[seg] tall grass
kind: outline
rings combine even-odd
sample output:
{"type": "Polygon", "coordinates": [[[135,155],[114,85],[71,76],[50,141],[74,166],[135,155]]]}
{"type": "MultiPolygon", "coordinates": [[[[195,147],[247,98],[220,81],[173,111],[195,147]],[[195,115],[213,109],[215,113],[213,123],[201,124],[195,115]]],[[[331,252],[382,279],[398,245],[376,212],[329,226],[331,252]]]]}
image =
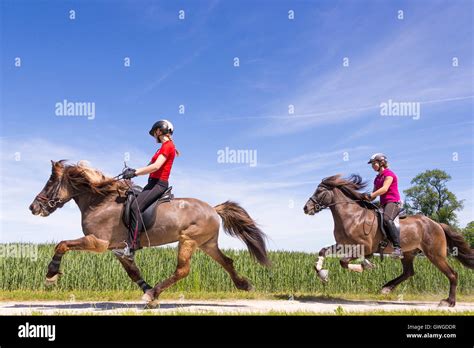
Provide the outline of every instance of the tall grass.
{"type": "MultiPolygon", "coordinates": [[[[322,294],[361,293],[374,294],[379,292],[382,285],[401,273],[401,262],[386,258],[382,261],[374,257],[375,269],[358,274],[341,268],[337,259],[326,258],[325,268],[329,269],[330,282],[323,284],[316,276],[313,268],[316,254],[299,252],[276,251],[269,254],[273,266],[267,269],[256,264],[250,257],[247,251],[233,250],[224,250],[225,254],[234,259],[234,264],[239,273],[248,278],[258,292],[279,293],[315,293],[322,294]]],[[[100,290],[104,291],[119,290],[137,290],[138,288],[128,277],[123,269],[112,253],[96,254],[72,251],[66,254],[63,258],[61,269],[64,273],[57,286],[57,290],[100,290]]],[[[47,266],[53,254],[54,245],[38,245],[37,261],[26,258],[0,257],[0,290],[45,290],[44,280],[47,266]]],[[[168,290],[172,292],[237,292],[225,270],[204,253],[197,251],[193,257],[190,275],[168,290]]],[[[152,285],[167,278],[174,272],[176,264],[176,248],[148,248],[137,253],[136,260],[145,280],[152,285]]],[[[436,293],[448,294],[448,280],[425,257],[418,257],[415,261],[415,276],[400,285],[400,291],[409,294],[436,293]]],[[[464,267],[456,260],[449,259],[450,263],[459,274],[458,292],[462,294],[474,294],[474,272],[464,267]]]]}

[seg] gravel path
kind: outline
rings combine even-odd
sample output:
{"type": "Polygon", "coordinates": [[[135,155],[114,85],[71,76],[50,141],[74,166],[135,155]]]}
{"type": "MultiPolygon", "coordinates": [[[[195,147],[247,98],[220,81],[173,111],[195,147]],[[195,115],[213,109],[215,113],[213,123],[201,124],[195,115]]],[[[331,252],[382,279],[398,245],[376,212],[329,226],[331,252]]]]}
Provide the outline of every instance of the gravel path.
{"type": "MultiPolygon", "coordinates": [[[[455,308],[438,307],[438,302],[404,301],[405,302],[389,301],[338,300],[314,300],[308,301],[286,300],[168,300],[160,301],[160,307],[153,310],[158,314],[171,314],[175,312],[189,312],[197,314],[203,313],[220,314],[238,314],[280,312],[307,312],[317,314],[334,314],[338,308],[342,308],[344,312],[358,312],[380,310],[388,311],[401,310],[443,310],[459,312],[464,311],[474,311],[474,303],[458,303],[455,308]]],[[[0,315],[16,315],[41,314],[46,315],[69,314],[75,315],[88,314],[109,315],[143,313],[145,303],[137,301],[127,301],[123,302],[107,301],[102,302],[92,301],[31,301],[9,302],[0,302],[0,315]]]]}

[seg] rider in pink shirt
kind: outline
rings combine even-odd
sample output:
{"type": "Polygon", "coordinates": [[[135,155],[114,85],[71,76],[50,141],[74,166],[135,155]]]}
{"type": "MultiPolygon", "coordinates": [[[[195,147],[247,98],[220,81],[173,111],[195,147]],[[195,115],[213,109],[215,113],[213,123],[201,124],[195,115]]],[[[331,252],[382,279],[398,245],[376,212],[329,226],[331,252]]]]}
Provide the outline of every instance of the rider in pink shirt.
{"type": "Polygon", "coordinates": [[[389,169],[390,168],[386,168],[379,172],[374,181],[374,191],[378,190],[384,186],[385,179],[390,176],[393,180],[385,193],[380,195],[380,202],[382,206],[387,206],[385,205],[392,202],[396,203],[400,202],[400,196],[398,190],[398,181],[397,177],[394,172],[389,169]]]}
{"type": "Polygon", "coordinates": [[[370,159],[368,163],[372,165],[372,167],[378,174],[374,181],[374,188],[369,197],[371,201],[380,195],[380,201],[384,214],[384,225],[388,228],[388,233],[394,247],[394,257],[403,258],[403,256],[400,245],[400,237],[399,232],[393,221],[396,218],[400,211],[400,195],[398,189],[398,179],[394,172],[388,168],[387,157],[381,153],[375,153],[370,159]]]}

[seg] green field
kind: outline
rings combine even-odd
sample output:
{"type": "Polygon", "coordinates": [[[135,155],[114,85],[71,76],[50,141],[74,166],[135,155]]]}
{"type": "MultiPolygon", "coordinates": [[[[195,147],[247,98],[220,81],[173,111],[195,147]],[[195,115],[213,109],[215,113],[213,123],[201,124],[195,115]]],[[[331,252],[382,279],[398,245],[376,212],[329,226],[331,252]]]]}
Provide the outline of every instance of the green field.
{"type": "MultiPolygon", "coordinates": [[[[377,298],[382,285],[401,273],[401,262],[386,258],[382,261],[378,258],[372,258],[377,268],[358,274],[341,268],[337,259],[326,259],[325,268],[329,269],[330,281],[325,285],[317,278],[313,269],[316,254],[297,252],[275,251],[269,253],[273,266],[267,269],[254,262],[250,257],[247,251],[225,250],[226,254],[234,259],[236,269],[251,281],[258,295],[273,294],[313,294],[317,296],[333,296],[339,293],[349,297],[358,297],[362,294],[377,298]]],[[[69,252],[63,258],[61,268],[63,275],[53,290],[45,287],[44,282],[47,266],[53,254],[54,244],[38,245],[37,261],[22,257],[0,257],[0,293],[44,293],[52,291],[58,293],[76,291],[84,293],[98,292],[111,293],[131,293],[138,294],[139,289],[128,277],[112,253],[96,254],[85,252],[69,252]]],[[[208,256],[199,251],[193,256],[191,274],[166,292],[169,293],[203,294],[207,293],[224,294],[237,297],[248,295],[235,288],[226,272],[208,256]]],[[[420,296],[429,298],[432,293],[440,297],[448,297],[448,280],[424,257],[418,257],[415,261],[415,276],[398,287],[396,294],[415,298],[420,296]]],[[[174,273],[176,262],[176,248],[149,248],[138,252],[136,259],[145,280],[153,285],[174,273]]],[[[474,272],[462,266],[457,260],[451,259],[450,263],[459,274],[458,291],[460,298],[471,298],[474,294],[474,272]]]]}

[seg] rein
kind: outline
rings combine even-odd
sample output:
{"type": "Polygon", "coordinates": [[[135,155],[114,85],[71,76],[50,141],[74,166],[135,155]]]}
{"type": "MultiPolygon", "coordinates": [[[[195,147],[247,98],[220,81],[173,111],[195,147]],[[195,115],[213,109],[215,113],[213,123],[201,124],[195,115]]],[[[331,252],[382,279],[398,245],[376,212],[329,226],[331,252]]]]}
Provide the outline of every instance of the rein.
{"type": "MultiPolygon", "coordinates": [[[[326,205],[319,202],[315,199],[313,194],[309,199],[310,200],[314,203],[316,208],[320,210],[326,209],[332,206],[334,206],[338,204],[344,204],[344,203],[348,204],[352,204],[360,202],[365,202],[370,203],[370,202],[365,200],[359,199],[347,201],[344,201],[334,202],[330,204],[326,205]]],[[[333,188],[331,188],[326,185],[322,183],[319,185],[327,190],[331,190],[333,188]]]]}
{"type": "Polygon", "coordinates": [[[343,203],[349,204],[353,204],[359,202],[365,202],[364,200],[360,200],[344,201],[335,202],[327,205],[322,204],[318,202],[315,198],[311,197],[309,199],[322,210],[338,204],[345,204],[343,203]]]}
{"type": "MultiPolygon", "coordinates": [[[[330,204],[326,205],[319,202],[315,199],[313,194],[309,199],[310,200],[315,204],[315,209],[319,210],[318,211],[326,209],[332,206],[334,206],[338,204],[353,204],[361,202],[366,202],[370,203],[369,201],[363,200],[357,199],[359,200],[342,201],[334,202],[330,204]]],[[[363,231],[365,235],[366,235],[370,234],[371,230],[370,228],[368,232],[365,231],[365,222],[363,226],[363,231]]],[[[372,223],[368,225],[372,226],[376,217],[375,213],[374,216],[372,220],[372,223]]],[[[367,215],[367,211],[370,208],[364,207],[363,207],[365,212],[366,212],[367,215]]],[[[329,189],[328,187],[324,186],[323,185],[324,188],[329,189]]]]}

